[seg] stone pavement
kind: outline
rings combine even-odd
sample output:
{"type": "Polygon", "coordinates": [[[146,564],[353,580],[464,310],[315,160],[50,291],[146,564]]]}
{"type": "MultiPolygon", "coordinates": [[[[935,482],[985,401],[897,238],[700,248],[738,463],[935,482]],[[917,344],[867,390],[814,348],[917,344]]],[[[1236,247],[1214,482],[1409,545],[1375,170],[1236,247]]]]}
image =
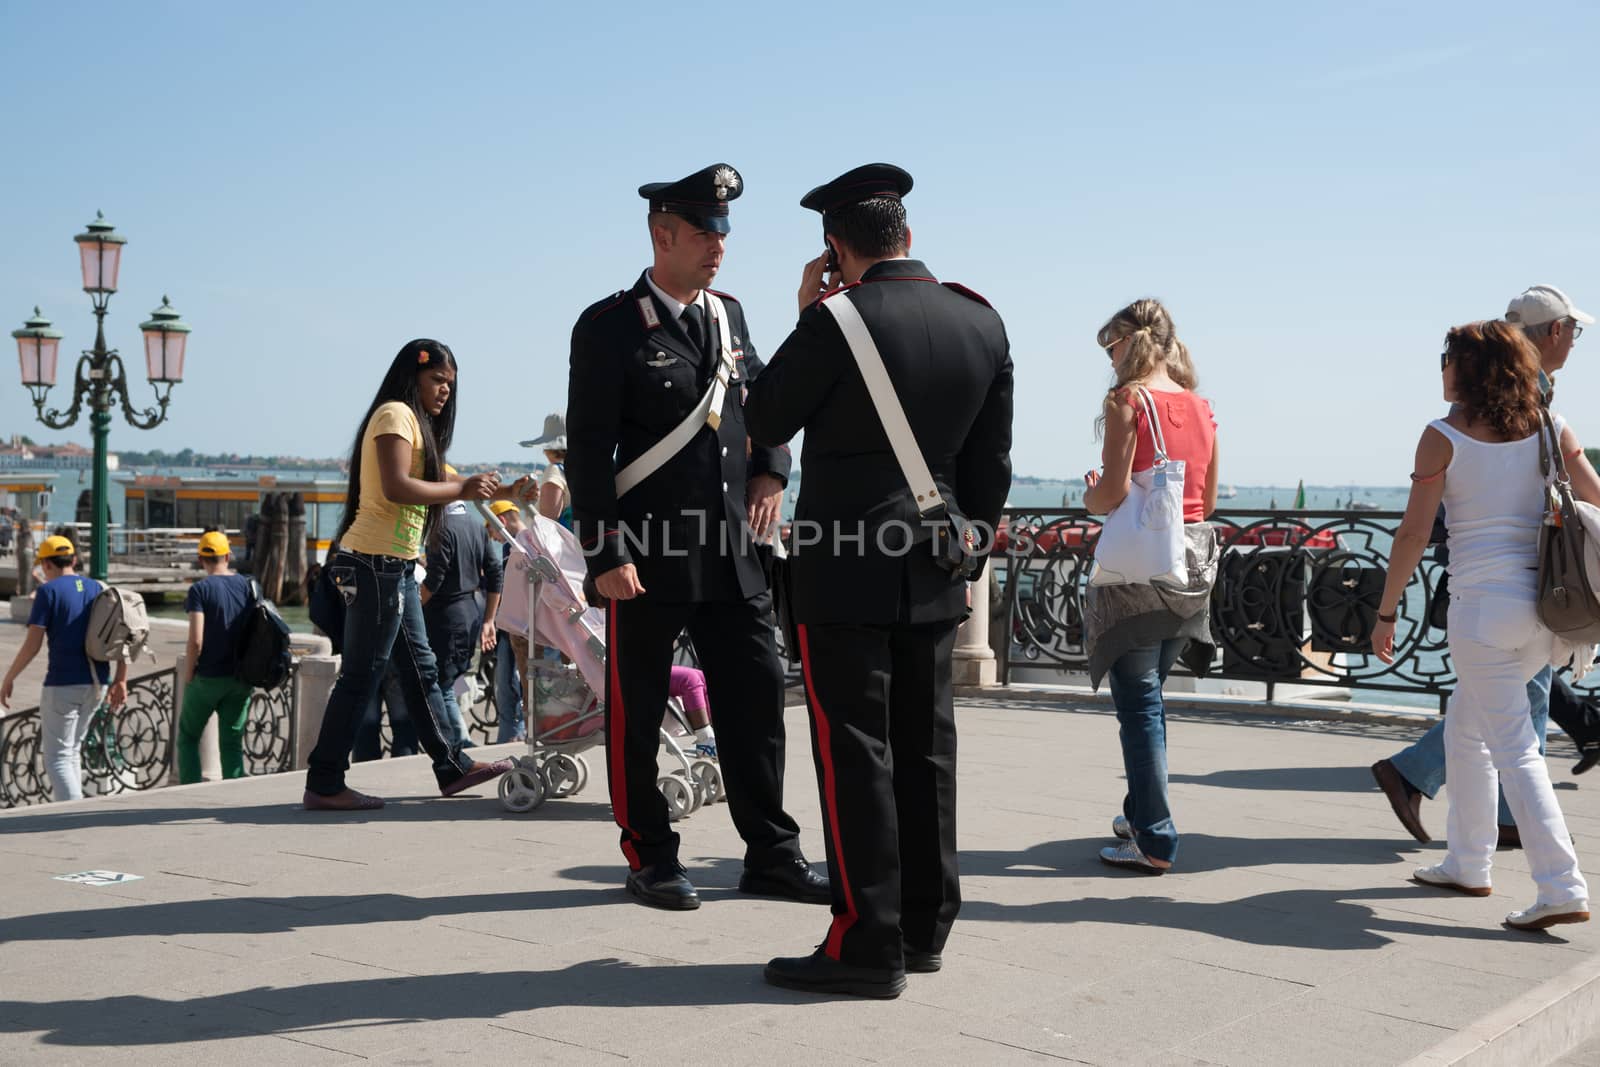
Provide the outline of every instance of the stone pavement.
{"type": "MultiPolygon", "coordinates": [[[[0,814],[0,1062],[343,1062],[358,1058],[432,1064],[474,1053],[495,1062],[899,1063],[1322,1064],[1449,1062],[1476,1051],[1480,1062],[1588,1062],[1591,1011],[1559,1018],[1562,1005],[1594,992],[1600,925],[1531,936],[1501,929],[1500,917],[1533,899],[1521,852],[1499,853],[1497,894],[1474,900],[1408,884],[1409,870],[1440,855],[1402,835],[1365,768],[1418,733],[1421,726],[1194,710],[1174,713],[1170,731],[1174,806],[1184,835],[1177,871],[1157,879],[1108,869],[1095,861],[1123,792],[1115,722],[1107,704],[1017,693],[961,699],[961,856],[965,903],[940,974],[911,976],[905,996],[891,1003],[819,998],[765,986],[759,968],[770,955],[805,953],[824,936],[826,909],[738,895],[739,844],[722,805],[681,822],[684,858],[706,901],[697,913],[663,913],[628,902],[599,758],[586,791],[522,817],[503,813],[491,790],[442,801],[420,759],[360,765],[351,784],[390,797],[387,810],[358,816],[303,813],[298,774],[201,785],[0,814]],[[142,880],[97,888],[53,879],[90,868],[142,875],[142,880]]],[[[1570,779],[1571,746],[1555,743],[1551,765],[1582,856],[1600,855],[1600,778],[1570,779]]],[[[824,855],[802,708],[790,708],[789,796],[811,857],[824,855]]],[[[1444,805],[1430,804],[1424,817],[1442,832],[1444,805]]]]}

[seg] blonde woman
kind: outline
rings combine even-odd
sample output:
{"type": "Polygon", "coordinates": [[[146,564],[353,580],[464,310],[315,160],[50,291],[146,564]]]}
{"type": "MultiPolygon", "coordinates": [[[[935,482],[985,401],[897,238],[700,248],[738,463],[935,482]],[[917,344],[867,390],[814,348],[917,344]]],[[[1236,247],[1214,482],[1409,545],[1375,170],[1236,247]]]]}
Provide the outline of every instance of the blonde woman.
{"type": "Polygon", "coordinates": [[[1115,378],[1096,426],[1103,432],[1103,472],[1087,474],[1084,505],[1091,513],[1110,513],[1130,494],[1133,473],[1152,467],[1156,446],[1138,390],[1144,390],[1161,425],[1169,460],[1185,463],[1183,512],[1190,567],[1189,587],[1179,590],[1142,584],[1091,586],[1085,605],[1085,627],[1091,679],[1095,686],[1107,675],[1118,718],[1127,784],[1122,813],[1111,824],[1119,844],[1100,851],[1103,863],[1148,874],[1164,874],[1177,858],[1178,836],[1168,801],[1165,712],[1161,686],[1188,641],[1210,646],[1208,602],[1216,564],[1216,537],[1204,520],[1215,508],[1218,485],[1217,428],[1210,403],[1196,394],[1197,377],[1187,348],[1177,337],[1171,315],[1158,301],[1144,298],[1117,312],[1100,330],[1096,339],[1112,363],[1115,378]]]}
{"type": "MultiPolygon", "coordinates": [[[[1454,404],[1448,417],[1428,423],[1418,443],[1407,510],[1395,537],[1372,640],[1375,652],[1385,664],[1395,659],[1395,621],[1406,588],[1426,546],[1434,516],[1442,502],[1448,530],[1450,590],[1447,633],[1457,681],[1445,721],[1446,776],[1449,786],[1446,857],[1440,864],[1416,869],[1414,881],[1475,896],[1489,896],[1497,831],[1496,777],[1518,829],[1538,894],[1532,907],[1507,915],[1504,924],[1521,930],[1589,920],[1587,890],[1530,716],[1527,681],[1551,661],[1554,639],[1538,618],[1536,580],[1546,492],[1540,468],[1541,406],[1539,355],[1521,329],[1498,320],[1452,328],[1441,357],[1444,399],[1454,404]]],[[[1553,421],[1576,495],[1600,505],[1600,482],[1571,429],[1556,415],[1553,421]]]]}

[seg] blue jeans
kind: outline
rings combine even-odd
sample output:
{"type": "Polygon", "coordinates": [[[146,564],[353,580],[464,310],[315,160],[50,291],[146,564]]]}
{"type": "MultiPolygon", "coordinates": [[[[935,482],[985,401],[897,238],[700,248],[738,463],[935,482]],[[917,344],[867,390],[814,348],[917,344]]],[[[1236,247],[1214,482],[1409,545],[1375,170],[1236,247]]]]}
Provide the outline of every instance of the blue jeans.
{"type": "Polygon", "coordinates": [[[516,657],[509,633],[503,630],[498,632],[495,656],[494,687],[497,713],[499,725],[497,743],[503,743],[521,740],[526,736],[522,704],[521,684],[516,665],[516,657]]]}
{"type": "Polygon", "coordinates": [[[1156,645],[1129,650],[1113,663],[1108,674],[1110,689],[1119,722],[1127,788],[1122,812],[1133,828],[1135,842],[1146,856],[1171,863],[1176,860],[1179,839],[1169,808],[1166,748],[1166,722],[1161,687],[1187,641],[1171,638],[1156,645]]]}
{"type": "Polygon", "coordinates": [[[328,560],[326,570],[346,605],[341,671],[330,694],[316,745],[308,759],[307,791],[328,797],[346,788],[344,778],[357,729],[392,663],[403,702],[423,747],[433,761],[434,772],[441,788],[465,774],[473,764],[453,738],[438,680],[437,664],[426,637],[413,561],[342,550],[328,560]]]}
{"type": "Polygon", "coordinates": [[[407,713],[397,679],[392,667],[385,672],[379,692],[368,706],[359,725],[352,751],[352,762],[377,760],[384,757],[382,738],[382,720],[387,713],[390,729],[389,758],[399,758],[416,754],[420,751],[416,732],[407,713]]]}
{"type": "MultiPolygon", "coordinates": [[[[1446,781],[1444,722],[1442,718],[1415,743],[1391,757],[1391,763],[1412,787],[1433,800],[1446,781]]],[[[1546,666],[1527,683],[1527,690],[1530,706],[1530,713],[1541,756],[1546,752],[1546,733],[1549,714],[1549,694],[1553,671],[1546,666]]],[[[1502,790],[1499,795],[1497,820],[1501,826],[1516,826],[1502,790]]]]}

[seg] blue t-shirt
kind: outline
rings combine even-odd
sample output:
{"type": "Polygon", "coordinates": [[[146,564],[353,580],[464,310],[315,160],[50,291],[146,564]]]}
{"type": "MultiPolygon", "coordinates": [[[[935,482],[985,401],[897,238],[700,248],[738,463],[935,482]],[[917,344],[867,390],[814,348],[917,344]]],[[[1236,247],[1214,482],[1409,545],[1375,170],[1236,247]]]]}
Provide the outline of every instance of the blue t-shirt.
{"type": "Polygon", "coordinates": [[[36,590],[28,622],[30,626],[44,627],[47,636],[48,656],[44,686],[90,685],[97,674],[102,685],[109,680],[109,664],[95,663],[95,675],[90,672],[91,662],[85,650],[91,604],[102,588],[101,583],[88,577],[71,573],[50,581],[36,590]]]}
{"type": "Polygon", "coordinates": [[[234,652],[235,642],[251,601],[251,579],[243,574],[207,576],[191,586],[186,596],[184,607],[186,613],[203,612],[204,622],[201,650],[195,672],[204,677],[233,677],[236,663],[234,652]]]}

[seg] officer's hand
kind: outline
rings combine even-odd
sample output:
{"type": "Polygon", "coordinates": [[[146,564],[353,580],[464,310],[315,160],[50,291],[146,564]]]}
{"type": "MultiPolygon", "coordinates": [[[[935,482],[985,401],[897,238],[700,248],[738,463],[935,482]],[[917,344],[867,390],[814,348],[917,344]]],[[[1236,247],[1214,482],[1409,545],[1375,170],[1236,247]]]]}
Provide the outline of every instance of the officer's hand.
{"type": "Polygon", "coordinates": [[[465,479],[461,486],[461,500],[485,500],[492,499],[499,487],[500,481],[498,472],[489,472],[470,476],[465,479]]]}
{"type": "Polygon", "coordinates": [[[824,253],[806,264],[803,270],[802,280],[799,292],[799,308],[802,312],[830,290],[824,280],[828,255],[824,253]]]}
{"type": "Polygon", "coordinates": [[[783,485],[779,479],[770,474],[763,473],[751,478],[747,486],[747,520],[753,533],[758,540],[762,539],[780,514],[783,485]]]}
{"type": "Polygon", "coordinates": [[[629,600],[647,592],[638,579],[636,566],[632,564],[625,564],[600,575],[595,581],[597,591],[605,598],[615,600],[629,600]]]}

